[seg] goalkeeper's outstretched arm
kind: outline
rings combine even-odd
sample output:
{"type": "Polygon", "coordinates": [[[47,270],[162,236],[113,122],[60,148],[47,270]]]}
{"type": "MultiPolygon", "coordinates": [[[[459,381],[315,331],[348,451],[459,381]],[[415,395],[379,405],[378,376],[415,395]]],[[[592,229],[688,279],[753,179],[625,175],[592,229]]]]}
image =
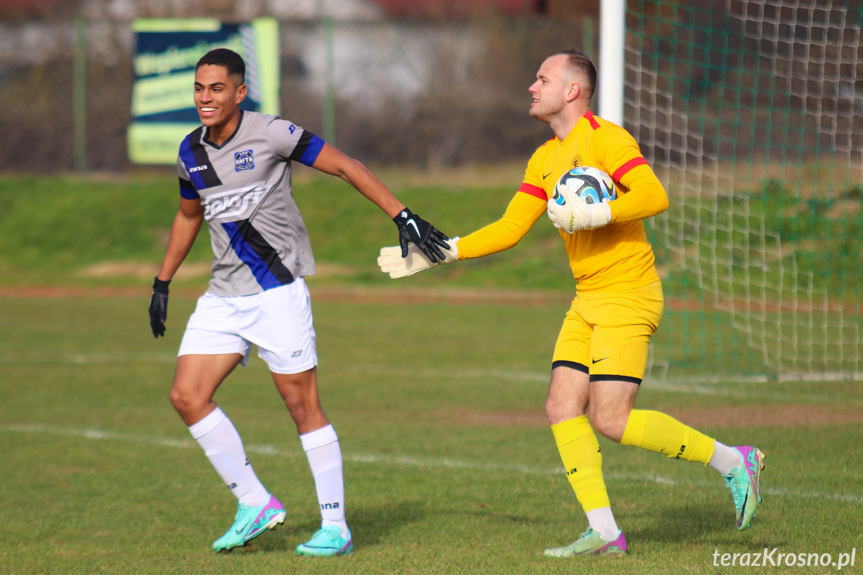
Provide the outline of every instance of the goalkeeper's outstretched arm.
{"type": "Polygon", "coordinates": [[[412,245],[406,258],[401,257],[401,250],[397,247],[386,247],[381,250],[378,263],[384,273],[388,273],[393,278],[406,277],[440,264],[447,264],[460,260],[480,257],[509,249],[517,244],[546,210],[546,202],[534,195],[518,192],[511,201],[502,217],[497,221],[474,232],[463,238],[453,238],[449,240],[450,248],[444,251],[445,257],[437,263],[431,261],[412,245]]]}

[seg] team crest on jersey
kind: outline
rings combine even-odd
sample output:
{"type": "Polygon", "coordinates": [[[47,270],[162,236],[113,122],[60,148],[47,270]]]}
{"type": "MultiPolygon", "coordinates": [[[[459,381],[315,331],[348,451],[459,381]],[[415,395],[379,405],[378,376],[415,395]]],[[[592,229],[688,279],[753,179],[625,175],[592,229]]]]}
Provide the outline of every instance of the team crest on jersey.
{"type": "Polygon", "coordinates": [[[235,153],[235,169],[237,172],[250,170],[254,168],[254,159],[252,150],[246,150],[235,153]]]}
{"type": "Polygon", "coordinates": [[[572,167],[574,168],[583,166],[583,160],[580,154],[578,154],[573,158],[572,163],[572,167]]]}

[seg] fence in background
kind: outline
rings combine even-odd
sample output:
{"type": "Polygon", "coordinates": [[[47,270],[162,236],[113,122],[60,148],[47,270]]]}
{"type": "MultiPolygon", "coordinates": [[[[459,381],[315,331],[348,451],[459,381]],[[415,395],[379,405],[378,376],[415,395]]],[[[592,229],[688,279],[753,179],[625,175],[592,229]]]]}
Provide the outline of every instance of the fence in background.
{"type": "MultiPolygon", "coordinates": [[[[407,164],[438,167],[473,162],[496,162],[513,158],[525,159],[547,135],[545,127],[528,117],[529,97],[527,90],[544,55],[563,46],[579,47],[585,24],[537,19],[488,18],[450,22],[309,20],[281,21],[281,115],[311,130],[334,139],[338,146],[370,163],[407,164]],[[333,114],[324,114],[328,85],[332,86],[333,114]]],[[[76,41],[74,21],[0,22],[0,128],[6,136],[0,144],[0,170],[61,171],[78,168],[113,171],[127,169],[126,130],[130,120],[132,74],[131,61],[134,38],[129,23],[82,19],[80,29],[86,34],[85,63],[78,59],[79,76],[86,75],[86,85],[75,89],[76,41]],[[74,134],[86,132],[86,166],[76,164],[74,134]],[[75,92],[86,99],[78,105],[86,114],[86,123],[75,128],[75,92]]]]}

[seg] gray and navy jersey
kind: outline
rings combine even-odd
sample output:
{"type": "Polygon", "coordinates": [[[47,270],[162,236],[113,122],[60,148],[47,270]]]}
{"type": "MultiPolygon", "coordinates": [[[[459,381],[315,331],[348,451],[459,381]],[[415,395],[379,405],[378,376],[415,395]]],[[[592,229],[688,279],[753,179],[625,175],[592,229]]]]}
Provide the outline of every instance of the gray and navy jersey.
{"type": "Polygon", "coordinates": [[[296,278],[315,274],[315,266],[307,230],[292,194],[291,164],[294,160],[311,167],[324,145],[323,140],[292,123],[270,115],[243,111],[236,132],[219,147],[205,140],[207,131],[202,125],[184,139],[179,149],[178,168],[181,194],[184,199],[201,199],[209,228],[214,256],[209,292],[221,296],[249,295],[290,283],[296,278]]]}

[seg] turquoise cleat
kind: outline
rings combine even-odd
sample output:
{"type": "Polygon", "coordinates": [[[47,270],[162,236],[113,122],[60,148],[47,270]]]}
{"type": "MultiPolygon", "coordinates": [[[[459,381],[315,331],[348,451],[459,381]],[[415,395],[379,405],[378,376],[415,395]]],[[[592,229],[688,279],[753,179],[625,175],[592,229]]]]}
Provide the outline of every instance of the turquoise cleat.
{"type": "Polygon", "coordinates": [[[298,546],[297,551],[298,555],[326,557],[351,554],[353,550],[352,538],[346,539],[342,537],[340,527],[331,525],[327,525],[318,530],[309,541],[298,546]]]}
{"type": "Polygon", "coordinates": [[[233,548],[243,546],[249,541],[260,535],[268,529],[273,529],[284,522],[286,517],[286,512],[283,506],[272,494],[267,504],[260,507],[250,507],[238,502],[238,508],[233,525],[225,534],[213,543],[213,550],[218,551],[229,551],[233,548]]]}
{"type": "Polygon", "coordinates": [[[543,555],[554,557],[571,557],[579,555],[621,555],[627,553],[627,544],[621,530],[615,539],[610,541],[604,540],[600,537],[599,533],[591,528],[588,528],[585,532],[581,534],[577,540],[569,545],[563,547],[546,549],[543,555]]]}
{"type": "Polygon", "coordinates": [[[763,469],[765,456],[757,447],[747,446],[733,447],[742,456],[743,465],[724,477],[726,487],[732,492],[736,513],[736,525],[738,530],[744,530],[750,527],[751,519],[755,516],[758,505],[761,501],[760,488],[760,474],[763,469]]]}

